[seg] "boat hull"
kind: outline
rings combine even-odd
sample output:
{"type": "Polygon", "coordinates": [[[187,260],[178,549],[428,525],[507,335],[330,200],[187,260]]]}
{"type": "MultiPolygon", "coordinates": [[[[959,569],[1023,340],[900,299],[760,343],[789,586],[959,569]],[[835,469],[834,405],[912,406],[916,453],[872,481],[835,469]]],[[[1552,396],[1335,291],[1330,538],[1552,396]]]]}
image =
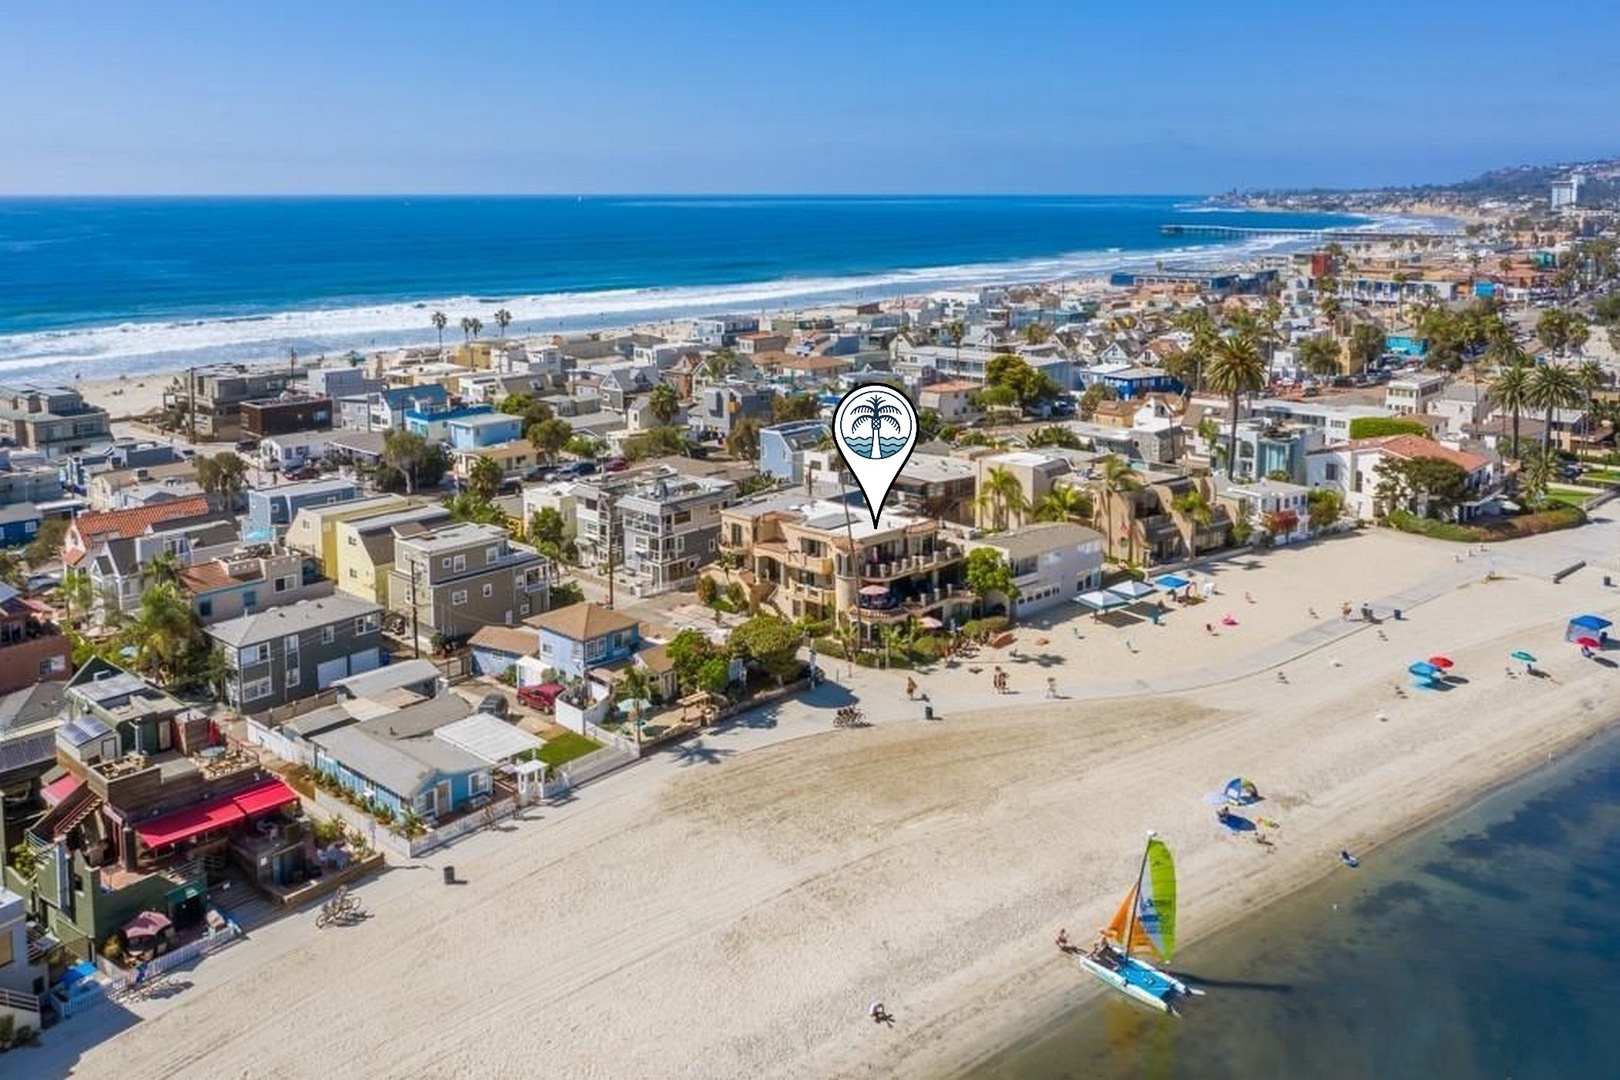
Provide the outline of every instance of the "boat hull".
{"type": "Polygon", "coordinates": [[[1191,991],[1185,984],[1145,962],[1130,957],[1121,961],[1117,970],[1100,963],[1085,954],[1080,954],[1075,958],[1081,967],[1107,985],[1141,1003],[1162,1012],[1171,1012],[1175,997],[1188,995],[1191,991]]]}

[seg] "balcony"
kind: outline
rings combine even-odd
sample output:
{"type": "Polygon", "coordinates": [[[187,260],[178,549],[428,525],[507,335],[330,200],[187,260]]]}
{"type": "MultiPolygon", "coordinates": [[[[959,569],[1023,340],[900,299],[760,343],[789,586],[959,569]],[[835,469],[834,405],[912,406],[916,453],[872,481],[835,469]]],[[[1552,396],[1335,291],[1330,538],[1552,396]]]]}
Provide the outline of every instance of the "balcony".
{"type": "Polygon", "coordinates": [[[831,555],[812,555],[796,550],[786,550],[783,560],[788,567],[826,576],[832,576],[834,571],[834,563],[831,555]]]}
{"type": "Polygon", "coordinates": [[[961,555],[953,548],[940,548],[929,552],[900,556],[892,560],[882,560],[866,563],[861,570],[862,580],[877,581],[891,580],[930,571],[958,561],[961,555]]]}

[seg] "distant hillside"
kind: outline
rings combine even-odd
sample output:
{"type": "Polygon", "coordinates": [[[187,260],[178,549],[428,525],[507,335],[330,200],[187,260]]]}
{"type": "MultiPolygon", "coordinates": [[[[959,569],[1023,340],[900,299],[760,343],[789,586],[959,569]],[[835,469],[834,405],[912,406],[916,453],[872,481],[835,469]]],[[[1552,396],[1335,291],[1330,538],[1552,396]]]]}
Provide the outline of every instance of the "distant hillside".
{"type": "Polygon", "coordinates": [[[1488,171],[1474,178],[1452,183],[1362,190],[1297,189],[1248,192],[1245,197],[1306,199],[1325,206],[1335,204],[1348,206],[1379,197],[1434,200],[1461,199],[1469,202],[1538,200],[1546,203],[1552,182],[1578,171],[1583,177],[1579,204],[1584,207],[1620,207],[1620,158],[1586,162],[1514,166],[1488,171]]]}

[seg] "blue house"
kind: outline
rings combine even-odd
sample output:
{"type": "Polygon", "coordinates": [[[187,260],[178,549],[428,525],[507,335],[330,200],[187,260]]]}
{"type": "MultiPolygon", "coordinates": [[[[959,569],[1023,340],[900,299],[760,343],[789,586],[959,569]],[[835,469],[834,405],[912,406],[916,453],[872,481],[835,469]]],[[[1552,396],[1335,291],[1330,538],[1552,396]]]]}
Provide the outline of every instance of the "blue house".
{"type": "Polygon", "coordinates": [[[0,507],[0,548],[26,544],[32,541],[44,519],[38,507],[32,503],[18,503],[0,507]]]}
{"type": "Polygon", "coordinates": [[[791,483],[799,483],[803,478],[803,452],[815,448],[830,432],[830,426],[823,420],[792,421],[763,428],[759,431],[760,473],[791,483]]]}
{"type": "Polygon", "coordinates": [[[569,678],[582,678],[588,670],[630,659],[641,646],[638,620],[593,603],[576,603],[525,621],[538,629],[539,657],[545,667],[559,671],[569,678]]]}
{"type": "Polygon", "coordinates": [[[429,821],[456,813],[492,793],[492,772],[496,764],[436,736],[439,730],[469,717],[472,707],[457,695],[447,694],[360,721],[338,705],[320,709],[283,724],[282,733],[309,744],[313,768],[356,794],[390,810],[397,818],[410,811],[429,821]]]}
{"type": "Polygon", "coordinates": [[[523,436],[523,417],[505,413],[488,411],[469,416],[459,416],[446,421],[446,439],[453,450],[475,450],[514,441],[523,436]]]}
{"type": "Polygon", "coordinates": [[[404,426],[406,430],[431,442],[446,442],[449,436],[449,425],[453,421],[492,414],[496,411],[489,405],[475,405],[429,412],[412,408],[404,413],[404,426]]]}
{"type": "Polygon", "coordinates": [[[359,484],[347,479],[328,478],[250,490],[248,494],[248,511],[242,526],[242,539],[249,543],[271,542],[289,526],[294,516],[303,508],[350,501],[359,498],[361,491],[359,484]]]}
{"type": "Polygon", "coordinates": [[[1099,384],[1110,387],[1118,398],[1124,400],[1133,400],[1152,393],[1180,394],[1183,386],[1161,368],[1121,363],[1096,365],[1079,370],[1079,382],[1084,387],[1099,384]]]}

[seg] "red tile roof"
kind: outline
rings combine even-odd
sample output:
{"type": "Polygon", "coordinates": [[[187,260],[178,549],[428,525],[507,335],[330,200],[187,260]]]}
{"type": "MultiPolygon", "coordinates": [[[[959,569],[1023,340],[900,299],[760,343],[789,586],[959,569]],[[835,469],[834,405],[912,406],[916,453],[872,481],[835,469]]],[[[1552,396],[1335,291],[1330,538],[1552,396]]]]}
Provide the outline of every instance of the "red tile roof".
{"type": "Polygon", "coordinates": [[[114,511],[90,511],[82,513],[74,519],[71,529],[85,550],[81,552],[73,551],[71,541],[66,547],[65,561],[74,566],[99,542],[110,539],[125,539],[143,534],[151,526],[176,519],[199,516],[209,512],[210,506],[206,495],[193,495],[146,506],[114,511]]]}
{"type": "Polygon", "coordinates": [[[1484,456],[1451,449],[1423,436],[1408,433],[1395,435],[1358,439],[1323,449],[1330,450],[1350,449],[1354,450],[1379,449],[1392,456],[1403,459],[1428,458],[1450,461],[1470,473],[1488,465],[1490,460],[1484,456]]]}

